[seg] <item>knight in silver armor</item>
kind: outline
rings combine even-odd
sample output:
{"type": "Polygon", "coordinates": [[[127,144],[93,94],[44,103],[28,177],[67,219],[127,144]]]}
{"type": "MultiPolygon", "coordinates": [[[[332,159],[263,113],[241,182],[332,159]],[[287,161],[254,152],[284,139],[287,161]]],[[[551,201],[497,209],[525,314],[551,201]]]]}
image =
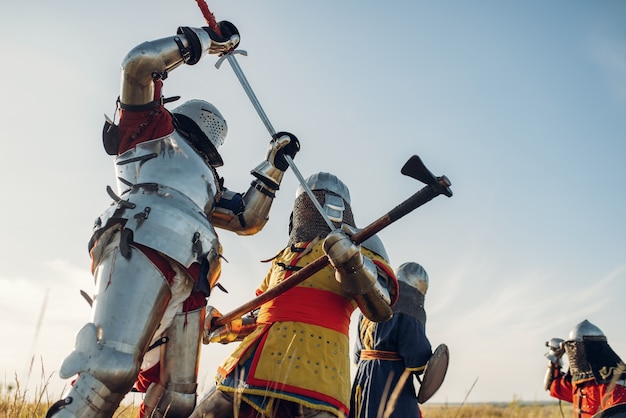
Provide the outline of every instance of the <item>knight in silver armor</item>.
{"type": "Polygon", "coordinates": [[[550,349],[546,356],[549,360],[548,371],[544,380],[544,388],[549,391],[551,396],[573,404],[575,416],[583,418],[601,416],[600,412],[619,404],[626,402],[626,365],[608,344],[607,338],[600,328],[585,319],[576,325],[570,332],[566,340],[555,338],[545,343],[550,349]],[[561,370],[563,364],[561,359],[564,353],[567,357],[569,368],[566,373],[561,370]]]}
{"type": "MultiPolygon", "coordinates": [[[[298,285],[262,305],[259,311],[214,330],[208,337],[210,342],[228,343],[241,340],[240,346],[219,366],[216,388],[200,401],[191,417],[231,417],[238,416],[327,418],[347,415],[350,395],[350,375],[348,330],[351,314],[357,306],[372,321],[386,321],[393,315],[390,307],[397,297],[397,283],[381,241],[375,236],[358,246],[349,237],[356,230],[349,191],[345,184],[333,174],[321,172],[309,177],[306,182],[326,217],[331,220],[333,231],[302,187],[298,188],[290,220],[288,245],[272,259],[270,269],[256,293],[261,294],[271,289],[295,272],[326,255],[331,263],[298,285]]],[[[211,316],[220,316],[213,310],[211,316]]]]}
{"type": "Polygon", "coordinates": [[[222,249],[215,228],[225,229],[241,235],[255,234],[265,226],[274,197],[288,166],[285,156],[294,157],[300,148],[297,138],[289,133],[278,133],[271,139],[266,159],[251,170],[252,184],[243,195],[227,189],[215,169],[224,163],[218,151],[227,136],[227,122],[215,106],[203,100],[189,100],[170,112],[164,106],[171,101],[161,95],[162,84],[171,71],[185,64],[194,65],[206,54],[221,54],[237,48],[240,33],[230,22],[219,22],[220,35],[209,28],[180,27],[176,35],[140,44],[129,52],[122,62],[121,89],[119,99],[119,125],[108,119],[102,133],[106,152],[115,156],[116,190],[107,189],[114,202],[97,218],[89,245],[95,284],[90,321],[77,333],[74,351],[63,362],[60,371],[61,378],[76,377],[67,394],[49,409],[48,417],[99,418],[112,416],[126,394],[133,389],[145,393],[139,417],[187,417],[195,407],[200,344],[203,340],[206,300],[219,278],[222,249]]]}

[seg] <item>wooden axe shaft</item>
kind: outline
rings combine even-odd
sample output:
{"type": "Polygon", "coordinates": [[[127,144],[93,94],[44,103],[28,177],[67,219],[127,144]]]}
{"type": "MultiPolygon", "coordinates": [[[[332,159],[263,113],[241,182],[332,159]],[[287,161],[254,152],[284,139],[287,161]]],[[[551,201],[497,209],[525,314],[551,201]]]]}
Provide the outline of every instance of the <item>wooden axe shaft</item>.
{"type": "MultiPolygon", "coordinates": [[[[214,320],[212,325],[212,329],[225,325],[247,313],[250,312],[294,287],[324,268],[330,262],[326,256],[321,256],[298,271],[293,274],[288,278],[257,297],[214,320]]],[[[389,212],[356,233],[351,238],[354,243],[360,244],[380,231],[392,223],[441,194],[443,192],[437,188],[430,186],[426,186],[397,206],[389,212]]],[[[446,187],[449,185],[446,178],[446,187]]]]}

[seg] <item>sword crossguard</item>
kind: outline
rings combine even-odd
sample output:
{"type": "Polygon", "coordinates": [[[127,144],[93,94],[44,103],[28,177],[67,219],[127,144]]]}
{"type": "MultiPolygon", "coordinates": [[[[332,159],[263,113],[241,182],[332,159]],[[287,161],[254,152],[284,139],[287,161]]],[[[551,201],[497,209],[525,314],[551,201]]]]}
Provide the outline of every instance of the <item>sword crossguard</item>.
{"type": "Polygon", "coordinates": [[[247,51],[243,50],[236,49],[228,52],[220,56],[217,61],[216,60],[215,66],[218,70],[222,64],[224,60],[226,60],[228,55],[233,55],[237,54],[241,55],[246,56],[248,55],[247,51]]]}

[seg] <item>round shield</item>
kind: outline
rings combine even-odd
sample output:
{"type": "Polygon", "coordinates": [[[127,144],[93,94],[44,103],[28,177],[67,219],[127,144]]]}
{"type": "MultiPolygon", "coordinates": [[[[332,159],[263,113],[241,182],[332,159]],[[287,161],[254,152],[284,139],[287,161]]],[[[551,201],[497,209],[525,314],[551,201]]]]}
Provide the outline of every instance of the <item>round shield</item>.
{"type": "Polygon", "coordinates": [[[614,405],[611,407],[599,412],[595,414],[592,418],[609,418],[607,417],[616,418],[626,418],[626,403],[622,403],[620,404],[614,405]]]}
{"type": "Polygon", "coordinates": [[[449,360],[449,352],[448,347],[444,344],[440,344],[434,351],[431,357],[427,362],[417,397],[418,402],[422,404],[430,399],[440,387],[444,380],[448,368],[449,360]]]}

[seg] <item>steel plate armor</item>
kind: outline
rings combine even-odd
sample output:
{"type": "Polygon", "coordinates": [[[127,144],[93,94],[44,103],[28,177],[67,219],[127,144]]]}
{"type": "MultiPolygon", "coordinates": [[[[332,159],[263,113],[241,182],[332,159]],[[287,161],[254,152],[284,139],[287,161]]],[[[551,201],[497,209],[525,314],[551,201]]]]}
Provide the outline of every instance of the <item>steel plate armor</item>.
{"type": "MultiPolygon", "coordinates": [[[[166,255],[186,267],[206,256],[211,255],[211,264],[219,262],[220,245],[214,228],[208,218],[213,210],[219,187],[216,173],[176,131],[166,137],[146,142],[124,153],[115,159],[118,192],[121,200],[109,208],[96,222],[105,228],[116,223],[124,223],[124,228],[133,232],[133,241],[150,247],[166,255]]],[[[103,227],[96,229],[96,235],[101,231],[103,227]]],[[[213,271],[220,271],[215,266],[213,271]]]]}
{"type": "Polygon", "coordinates": [[[114,202],[97,218],[89,245],[96,290],[92,301],[92,319],[79,331],[74,350],[63,363],[60,374],[64,379],[78,375],[65,397],[51,406],[47,416],[59,418],[111,418],[123,398],[132,388],[147,393],[140,407],[139,416],[186,418],[195,407],[199,354],[203,331],[206,299],[220,276],[222,250],[215,228],[233,231],[240,235],[251,235],[263,229],[285,168],[273,166],[285,154],[293,158],[300,147],[294,135],[270,140],[271,160],[265,160],[271,179],[252,171],[252,183],[244,194],[227,191],[214,168],[224,164],[217,148],[224,142],[228,128],[224,118],[213,104],[199,99],[189,100],[170,112],[164,106],[179,97],[162,97],[163,82],[173,70],[185,64],[194,65],[206,54],[225,54],[239,44],[239,31],[229,22],[217,22],[219,30],[181,26],[173,36],[142,43],[131,50],[122,61],[122,76],[117,105],[119,124],[108,118],[103,129],[103,143],[106,153],[115,156],[116,190],[106,188],[114,202]]]}
{"type": "Polygon", "coordinates": [[[91,321],[78,332],[74,351],[64,360],[59,375],[64,379],[79,374],[64,401],[66,405],[53,416],[61,418],[98,418],[112,415],[121,400],[132,387],[143,356],[167,306],[171,296],[170,287],[161,273],[140,251],[132,250],[132,261],[119,255],[118,234],[114,234],[102,257],[102,261],[94,272],[97,290],[95,295],[91,321]]]}

